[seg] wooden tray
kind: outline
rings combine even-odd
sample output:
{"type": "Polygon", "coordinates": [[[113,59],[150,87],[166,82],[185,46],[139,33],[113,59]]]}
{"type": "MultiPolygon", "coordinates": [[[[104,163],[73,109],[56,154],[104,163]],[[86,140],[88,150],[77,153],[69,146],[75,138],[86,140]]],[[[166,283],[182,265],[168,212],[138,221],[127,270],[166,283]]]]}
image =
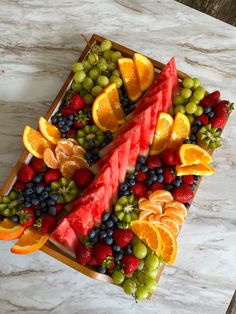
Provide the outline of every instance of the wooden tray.
{"type": "MultiPolygon", "coordinates": [[[[112,279],[108,275],[104,275],[99,273],[88,267],[83,266],[77,263],[76,260],[62,252],[55,246],[48,241],[41,251],[58,260],[72,268],[92,278],[111,283],[113,283],[112,279]]],[[[19,170],[24,163],[28,163],[33,156],[25,149],[22,154],[6,180],[0,190],[0,196],[7,194],[10,191],[16,180],[17,174],[19,170]]],[[[52,104],[48,111],[44,116],[48,120],[50,120],[51,116],[56,112],[61,103],[66,92],[70,87],[72,83],[73,79],[73,72],[71,72],[66,80],[52,104]]],[[[100,44],[104,38],[98,35],[93,34],[88,43],[79,57],[78,62],[83,61],[89,51],[90,47],[97,43],[100,44]]],[[[120,51],[122,55],[128,57],[132,57],[135,51],[118,44],[112,41],[112,47],[116,50],[120,51]]],[[[166,65],[153,59],[150,59],[155,67],[155,71],[158,72],[166,65]]],[[[159,269],[157,277],[157,281],[158,281],[162,273],[165,266],[164,262],[159,269]]],[[[179,79],[182,80],[188,75],[183,72],[177,71],[179,79]]]]}

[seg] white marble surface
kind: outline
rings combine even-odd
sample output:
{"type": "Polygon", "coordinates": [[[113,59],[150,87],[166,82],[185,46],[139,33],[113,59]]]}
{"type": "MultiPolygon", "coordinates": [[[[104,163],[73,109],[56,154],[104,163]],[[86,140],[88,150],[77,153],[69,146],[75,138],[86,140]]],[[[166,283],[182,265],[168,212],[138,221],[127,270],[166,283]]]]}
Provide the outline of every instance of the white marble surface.
{"type": "MultiPolygon", "coordinates": [[[[21,135],[23,127],[26,123],[36,126],[38,116],[45,112],[57,93],[70,70],[70,66],[78,57],[84,46],[80,33],[88,35],[95,32],[148,55],[166,63],[173,54],[176,58],[178,68],[194,76],[199,76],[209,91],[220,89],[224,97],[235,101],[236,89],[236,28],[231,26],[172,1],[110,0],[103,1],[87,0],[50,1],[46,0],[22,0],[16,1],[0,0],[0,183],[4,181],[22,150],[21,135]]],[[[94,313],[98,314],[113,313],[154,313],[171,314],[208,313],[221,314],[225,313],[236,285],[236,249],[235,245],[236,229],[236,195],[235,191],[236,173],[236,150],[235,145],[236,127],[236,117],[233,113],[224,132],[224,146],[215,153],[216,175],[203,180],[188,217],[179,237],[179,253],[174,268],[167,267],[160,281],[159,288],[152,301],[136,304],[118,288],[89,279],[40,252],[29,256],[15,256],[9,253],[9,248],[13,243],[0,243],[0,313],[35,314],[39,313],[70,314],[94,313]]]]}

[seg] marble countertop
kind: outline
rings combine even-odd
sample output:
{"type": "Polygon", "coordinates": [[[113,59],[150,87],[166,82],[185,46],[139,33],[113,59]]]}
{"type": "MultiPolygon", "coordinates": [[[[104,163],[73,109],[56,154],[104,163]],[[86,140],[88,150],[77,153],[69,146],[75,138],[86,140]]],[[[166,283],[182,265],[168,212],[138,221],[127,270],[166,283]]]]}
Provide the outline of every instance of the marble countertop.
{"type": "MultiPolygon", "coordinates": [[[[25,124],[36,126],[38,117],[47,110],[69,72],[72,64],[78,57],[85,45],[80,33],[89,36],[93,33],[97,33],[165,63],[174,55],[179,69],[192,75],[200,77],[204,86],[210,91],[217,89],[222,90],[222,97],[235,101],[236,89],[236,28],[173,1],[142,0],[80,0],[55,1],[43,0],[26,0],[16,1],[0,0],[0,144],[0,185],[4,181],[22,150],[21,134],[25,124]]],[[[40,252],[27,256],[15,256],[8,251],[12,243],[0,243],[0,313],[34,314],[41,313],[59,314],[64,313],[76,314],[91,313],[102,314],[109,313],[158,313],[167,314],[207,313],[224,314],[236,287],[235,247],[236,229],[235,203],[236,159],[235,137],[236,133],[236,117],[233,113],[224,132],[224,146],[215,153],[216,175],[204,179],[195,198],[194,203],[179,237],[179,252],[175,265],[166,268],[159,284],[159,288],[151,302],[136,303],[123,293],[121,289],[88,278],[40,252]]]]}

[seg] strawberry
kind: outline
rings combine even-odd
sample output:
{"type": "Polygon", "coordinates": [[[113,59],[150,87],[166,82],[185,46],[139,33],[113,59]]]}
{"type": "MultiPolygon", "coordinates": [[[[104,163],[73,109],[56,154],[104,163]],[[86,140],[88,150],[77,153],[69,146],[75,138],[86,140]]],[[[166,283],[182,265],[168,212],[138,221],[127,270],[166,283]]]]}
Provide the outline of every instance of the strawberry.
{"type": "Polygon", "coordinates": [[[100,242],[96,244],[94,248],[94,256],[98,264],[99,265],[103,265],[107,266],[112,263],[113,263],[112,252],[112,248],[109,246],[103,243],[100,242]]]}
{"type": "Polygon", "coordinates": [[[183,203],[191,203],[193,199],[194,195],[194,194],[191,188],[188,184],[184,183],[183,183],[178,187],[174,188],[173,192],[172,192],[174,199],[183,203]]]}
{"type": "Polygon", "coordinates": [[[175,180],[176,176],[175,171],[171,168],[167,167],[163,169],[164,184],[165,183],[170,184],[175,180]]]}
{"type": "Polygon", "coordinates": [[[209,119],[207,115],[208,114],[203,114],[199,116],[198,115],[197,120],[201,122],[202,125],[207,125],[209,123],[209,119]]]}
{"type": "Polygon", "coordinates": [[[138,182],[142,182],[146,180],[148,178],[148,174],[144,172],[139,172],[136,176],[135,180],[138,182]]]}
{"type": "Polygon", "coordinates": [[[76,129],[80,129],[84,127],[84,123],[76,119],[75,119],[73,124],[76,129]]]}
{"type": "Polygon", "coordinates": [[[154,156],[149,156],[147,160],[147,166],[149,169],[153,169],[158,167],[162,167],[160,166],[162,165],[160,157],[157,155],[152,155],[154,156]]]}
{"type": "Polygon", "coordinates": [[[25,188],[25,184],[23,182],[17,181],[16,182],[14,186],[15,189],[18,190],[24,190],[25,188]]]}
{"type": "Polygon", "coordinates": [[[178,164],[178,159],[177,150],[173,148],[168,148],[164,150],[161,154],[161,158],[164,164],[170,166],[174,166],[178,164]]]}
{"type": "Polygon", "coordinates": [[[139,198],[140,197],[145,197],[147,192],[147,188],[143,183],[139,182],[135,183],[131,188],[133,193],[134,193],[135,197],[139,198]]]}
{"type": "Polygon", "coordinates": [[[113,238],[114,242],[122,248],[126,247],[133,239],[133,233],[131,229],[115,229],[113,233],[113,238]]]}
{"type": "Polygon", "coordinates": [[[214,117],[210,119],[211,126],[214,128],[223,128],[225,125],[227,121],[227,117],[223,116],[219,116],[215,115],[214,117]]]}
{"type": "Polygon", "coordinates": [[[68,107],[69,106],[63,106],[61,110],[61,113],[63,117],[67,118],[72,114],[74,114],[74,110],[73,109],[68,107]]]}
{"type": "Polygon", "coordinates": [[[194,176],[192,175],[186,175],[182,177],[183,184],[184,183],[191,185],[194,183],[194,176]]]}
{"type": "Polygon", "coordinates": [[[56,215],[59,215],[64,209],[64,204],[62,203],[58,203],[55,205],[54,206],[56,209],[56,215]]]}
{"type": "Polygon", "coordinates": [[[69,108],[73,110],[75,112],[79,110],[84,108],[85,107],[85,103],[83,98],[79,95],[75,93],[74,95],[73,93],[70,99],[69,108]]]}
{"type": "Polygon", "coordinates": [[[84,189],[85,188],[93,181],[94,176],[92,172],[88,169],[86,168],[82,168],[75,171],[72,178],[75,182],[78,188],[84,189]]]}
{"type": "Polygon", "coordinates": [[[53,231],[57,224],[57,220],[55,216],[52,216],[48,214],[45,214],[42,219],[41,222],[41,226],[39,230],[40,232],[45,233],[51,233],[53,231]]]}
{"type": "Polygon", "coordinates": [[[89,264],[93,266],[97,266],[98,264],[95,258],[93,256],[92,258],[89,263],[89,264]]]}
{"type": "Polygon", "coordinates": [[[152,184],[151,187],[151,191],[153,192],[157,190],[163,190],[164,188],[164,184],[160,182],[156,182],[152,184]]]}
{"type": "Polygon", "coordinates": [[[77,130],[74,128],[70,129],[70,130],[66,132],[67,137],[71,138],[75,138],[77,134],[77,130]]]}
{"type": "Polygon", "coordinates": [[[19,181],[24,182],[22,183],[27,183],[31,181],[33,180],[31,179],[33,179],[35,175],[35,171],[34,170],[31,166],[27,165],[23,165],[18,174],[18,177],[19,181]]]}
{"type": "Polygon", "coordinates": [[[232,111],[234,108],[234,104],[232,103],[228,103],[230,102],[226,100],[222,100],[224,101],[220,101],[214,108],[214,111],[215,115],[219,116],[223,116],[227,117],[232,111]]]}
{"type": "Polygon", "coordinates": [[[30,165],[34,170],[37,174],[38,173],[42,172],[46,170],[46,166],[43,160],[44,159],[33,158],[30,164],[30,165]]]}
{"type": "Polygon", "coordinates": [[[86,245],[80,242],[79,242],[76,249],[76,259],[79,264],[84,265],[89,264],[92,259],[93,254],[93,250],[91,246],[90,245],[86,245]]]}
{"type": "Polygon", "coordinates": [[[61,172],[57,169],[49,169],[46,173],[44,177],[44,181],[47,185],[51,183],[52,182],[57,181],[62,177],[61,172]]]}
{"type": "Polygon", "coordinates": [[[33,209],[31,208],[25,208],[21,210],[20,210],[18,214],[20,218],[20,223],[25,227],[29,227],[33,225],[34,225],[36,218],[35,220],[35,215],[33,209]]]}
{"type": "Polygon", "coordinates": [[[210,94],[206,96],[201,100],[200,105],[201,106],[203,107],[212,106],[216,105],[219,101],[220,97],[220,93],[219,91],[215,91],[210,94]]]}
{"type": "Polygon", "coordinates": [[[123,268],[124,274],[128,275],[129,274],[133,273],[137,268],[138,267],[140,262],[139,259],[132,255],[125,255],[121,261],[121,263],[123,268]]]}

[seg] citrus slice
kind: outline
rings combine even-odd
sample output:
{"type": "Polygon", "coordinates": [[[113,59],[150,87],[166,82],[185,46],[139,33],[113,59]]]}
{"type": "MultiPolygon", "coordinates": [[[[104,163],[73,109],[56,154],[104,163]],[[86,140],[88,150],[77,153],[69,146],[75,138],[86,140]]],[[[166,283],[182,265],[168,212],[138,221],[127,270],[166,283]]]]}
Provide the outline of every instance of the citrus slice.
{"type": "Polygon", "coordinates": [[[214,174],[215,171],[210,165],[206,164],[194,164],[196,165],[184,166],[176,166],[176,172],[177,176],[178,176],[191,175],[189,174],[202,176],[204,175],[207,176],[214,174]]]}
{"type": "Polygon", "coordinates": [[[119,71],[120,69],[122,79],[129,99],[134,102],[142,95],[139,85],[138,77],[135,64],[133,60],[130,58],[120,58],[118,61],[119,71]]]}
{"type": "Polygon", "coordinates": [[[169,264],[172,265],[174,262],[176,258],[177,252],[177,242],[175,237],[173,233],[169,228],[162,224],[153,224],[155,229],[160,233],[162,241],[162,244],[163,246],[160,254],[164,261],[169,264]]]}
{"type": "Polygon", "coordinates": [[[19,238],[23,233],[25,229],[25,227],[19,224],[14,223],[9,220],[10,219],[5,218],[0,224],[0,240],[13,240],[19,238]]]}
{"type": "Polygon", "coordinates": [[[98,128],[99,128],[104,131],[110,130],[112,132],[118,131],[117,130],[119,126],[117,119],[113,111],[108,97],[105,93],[101,93],[95,100],[92,107],[92,113],[93,119],[98,128]]]}
{"type": "Polygon", "coordinates": [[[34,129],[29,126],[25,126],[23,133],[23,143],[26,149],[34,156],[40,159],[44,158],[43,157],[43,153],[46,148],[50,146],[48,142],[41,134],[41,133],[34,129]]]}
{"type": "Polygon", "coordinates": [[[183,144],[180,148],[179,153],[180,159],[182,164],[180,165],[184,166],[196,164],[206,164],[212,162],[213,160],[211,156],[208,152],[198,145],[194,144],[183,144]]]}
{"type": "Polygon", "coordinates": [[[77,144],[78,145],[74,145],[73,148],[73,155],[78,156],[84,156],[84,155],[86,152],[83,147],[77,144]]]}
{"type": "Polygon", "coordinates": [[[57,148],[56,146],[55,153],[56,159],[58,160],[60,164],[70,159],[71,157],[66,154],[62,151],[58,149],[57,148]]]}
{"type": "Polygon", "coordinates": [[[60,170],[63,176],[67,178],[71,178],[76,170],[85,167],[84,165],[84,161],[81,161],[81,163],[78,162],[78,159],[77,161],[71,160],[71,157],[70,160],[66,161],[60,165],[60,170]]]}
{"type": "Polygon", "coordinates": [[[154,223],[159,223],[160,221],[160,215],[158,214],[152,214],[148,217],[148,221],[154,223]]]}
{"type": "Polygon", "coordinates": [[[145,220],[135,220],[131,222],[130,226],[132,230],[147,246],[159,256],[162,250],[162,240],[160,232],[155,228],[154,224],[151,223],[145,220]]]}
{"type": "Polygon", "coordinates": [[[173,211],[169,210],[170,211],[166,212],[162,215],[161,214],[162,218],[167,218],[171,219],[177,223],[179,225],[183,225],[184,221],[184,217],[181,215],[173,211]]]}
{"type": "Polygon", "coordinates": [[[190,122],[187,116],[179,112],[178,112],[175,117],[173,125],[173,127],[169,142],[167,146],[173,148],[177,148],[181,145],[183,144],[184,140],[188,138],[190,134],[191,127],[190,122]]]}
{"type": "Polygon", "coordinates": [[[58,141],[56,148],[56,151],[59,150],[63,152],[65,152],[63,153],[69,156],[71,156],[75,153],[73,151],[74,143],[69,139],[60,139],[62,140],[58,141]]]}
{"type": "Polygon", "coordinates": [[[47,121],[45,118],[41,117],[40,116],[39,123],[39,129],[42,134],[47,140],[53,144],[57,144],[57,143],[60,139],[60,133],[59,129],[47,121]]]}
{"type": "Polygon", "coordinates": [[[139,220],[148,220],[149,216],[153,214],[152,213],[151,211],[147,211],[145,210],[144,212],[144,210],[140,212],[139,216],[139,220]]]}
{"type": "Polygon", "coordinates": [[[159,202],[169,202],[173,200],[173,196],[172,195],[169,191],[165,190],[158,190],[149,195],[149,199],[152,203],[159,202]]]}
{"type": "Polygon", "coordinates": [[[135,53],[133,58],[136,67],[139,84],[140,89],[142,92],[146,90],[150,87],[153,82],[154,78],[154,67],[151,61],[145,56],[141,54],[137,53],[135,53]]]}
{"type": "Polygon", "coordinates": [[[179,231],[179,227],[178,223],[170,218],[166,217],[160,217],[160,219],[161,223],[167,227],[167,228],[171,230],[175,237],[178,235],[179,231]]]}
{"type": "Polygon", "coordinates": [[[35,229],[26,229],[23,234],[20,238],[11,249],[11,252],[17,254],[26,254],[34,252],[42,247],[47,241],[49,237],[49,235],[47,234],[43,234],[38,231],[35,229]]]}
{"type": "Polygon", "coordinates": [[[169,202],[165,204],[164,213],[168,213],[169,210],[173,211],[183,216],[184,217],[188,216],[187,215],[187,210],[184,204],[178,201],[173,201],[169,202]]]}
{"type": "Polygon", "coordinates": [[[50,148],[46,148],[44,151],[43,155],[43,159],[46,165],[50,168],[54,169],[58,169],[60,164],[55,155],[54,151],[50,148]]]}
{"type": "Polygon", "coordinates": [[[154,136],[152,145],[150,151],[150,155],[155,155],[160,153],[164,150],[168,143],[171,135],[173,124],[173,119],[171,115],[167,113],[161,112],[158,117],[154,136]]]}
{"type": "Polygon", "coordinates": [[[110,83],[104,90],[104,91],[107,96],[113,111],[116,118],[119,124],[125,123],[124,122],[125,114],[122,107],[119,99],[119,95],[118,91],[116,87],[116,83],[110,83]]]}
{"type": "Polygon", "coordinates": [[[142,202],[139,205],[139,209],[142,211],[151,211],[149,212],[161,215],[162,213],[162,203],[157,203],[159,202],[153,203],[151,201],[147,200],[142,202]]]}

